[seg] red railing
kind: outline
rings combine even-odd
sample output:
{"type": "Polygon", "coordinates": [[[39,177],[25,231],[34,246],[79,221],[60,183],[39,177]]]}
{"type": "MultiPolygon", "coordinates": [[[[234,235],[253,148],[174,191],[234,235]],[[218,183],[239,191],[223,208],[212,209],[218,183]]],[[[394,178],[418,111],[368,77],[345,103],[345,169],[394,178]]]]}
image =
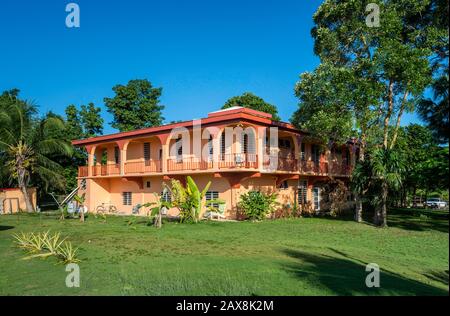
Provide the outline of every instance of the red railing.
{"type": "Polygon", "coordinates": [[[263,165],[264,169],[268,169],[282,171],[289,171],[294,172],[298,171],[298,160],[294,158],[290,157],[280,157],[276,155],[265,155],[264,158],[263,165]]]}
{"type": "Polygon", "coordinates": [[[78,169],[78,177],[87,177],[88,175],[88,166],[79,166],[78,169]]]}
{"type": "Polygon", "coordinates": [[[256,154],[252,154],[236,153],[234,154],[224,154],[220,155],[219,160],[219,168],[223,169],[224,168],[258,168],[258,158],[256,154]]]}
{"type": "Polygon", "coordinates": [[[125,174],[150,173],[153,172],[160,172],[162,171],[161,166],[161,161],[159,160],[144,160],[146,161],[132,162],[126,162],[125,165],[125,174]]]}
{"type": "Polygon", "coordinates": [[[330,173],[336,175],[350,175],[352,171],[352,167],[346,163],[345,162],[341,163],[332,162],[334,163],[330,163],[330,173]]]}
{"type": "Polygon", "coordinates": [[[101,176],[116,175],[120,174],[120,165],[118,164],[105,164],[107,165],[102,165],[92,166],[92,176],[101,176]]]}
{"type": "Polygon", "coordinates": [[[167,170],[170,171],[175,171],[196,170],[203,170],[212,169],[213,167],[213,162],[211,161],[205,161],[200,158],[196,157],[187,157],[189,158],[175,159],[168,159],[167,162],[167,170]]]}
{"type": "Polygon", "coordinates": [[[312,161],[302,161],[301,164],[300,168],[301,172],[306,173],[323,174],[327,174],[328,172],[328,162],[319,162],[319,163],[312,161]]]}

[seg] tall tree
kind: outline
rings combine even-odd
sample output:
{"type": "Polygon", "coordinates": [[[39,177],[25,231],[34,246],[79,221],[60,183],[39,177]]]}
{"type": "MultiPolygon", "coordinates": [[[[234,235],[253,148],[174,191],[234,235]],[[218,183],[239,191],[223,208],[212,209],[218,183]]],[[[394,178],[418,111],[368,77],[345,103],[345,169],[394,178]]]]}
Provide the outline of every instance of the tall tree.
{"type": "Polygon", "coordinates": [[[127,131],[149,127],[158,126],[162,124],[164,119],[161,112],[165,107],[159,103],[162,92],[162,88],[154,88],[148,80],[144,79],[137,79],[135,80],[130,80],[127,85],[117,85],[112,88],[116,95],[112,98],[104,98],[105,105],[108,107],[108,112],[112,114],[114,118],[111,126],[122,131],[127,131]]]}
{"type": "Polygon", "coordinates": [[[239,96],[235,96],[226,101],[226,102],[222,107],[222,109],[231,108],[229,107],[238,106],[248,108],[267,113],[272,114],[272,119],[277,121],[281,120],[278,114],[278,111],[276,106],[268,103],[261,98],[262,97],[257,96],[250,92],[246,92],[239,96]]]}
{"type": "Polygon", "coordinates": [[[71,105],[67,106],[65,110],[66,118],[66,126],[67,136],[69,140],[72,140],[79,139],[83,138],[83,128],[79,112],[75,105],[71,105]]]}
{"type": "MultiPolygon", "coordinates": [[[[355,90],[361,93],[367,92],[370,97],[367,103],[357,102],[356,94],[349,92],[353,97],[351,103],[354,107],[357,124],[363,130],[362,122],[371,125],[374,111],[378,116],[377,124],[383,131],[379,144],[384,153],[380,154],[374,151],[379,159],[373,166],[392,162],[395,155],[391,153],[396,143],[403,113],[414,110],[414,105],[420,98],[426,86],[431,82],[432,72],[429,60],[436,54],[433,48],[439,44],[441,39],[435,35],[443,32],[439,25],[423,24],[420,19],[421,15],[430,10],[431,0],[418,1],[400,0],[374,1],[380,8],[380,25],[374,25],[367,22],[366,2],[353,0],[328,0],[321,5],[314,16],[315,26],[312,31],[315,42],[314,48],[322,63],[329,63],[338,68],[344,67],[352,74],[350,84],[354,84],[355,90]]],[[[379,207],[384,211],[376,213],[375,222],[381,226],[386,226],[386,207],[389,184],[388,178],[384,177],[379,207]]],[[[389,165],[383,168],[391,177],[394,171],[389,165]]]]}
{"type": "Polygon", "coordinates": [[[438,143],[445,143],[449,141],[449,111],[450,111],[448,94],[449,88],[449,80],[448,73],[440,76],[439,78],[435,79],[432,85],[433,94],[433,98],[423,98],[420,102],[418,108],[418,112],[422,119],[427,123],[429,128],[433,131],[433,135],[438,143]]]}
{"type": "Polygon", "coordinates": [[[31,113],[35,112],[35,107],[26,102],[16,99],[16,101],[8,104],[4,104],[0,106],[0,155],[1,163],[9,175],[10,181],[17,184],[23,193],[26,204],[27,211],[33,211],[34,209],[28,194],[28,189],[31,183],[39,181],[45,185],[44,190],[50,185],[64,187],[64,177],[61,176],[62,171],[60,165],[50,158],[54,155],[65,155],[70,156],[72,152],[71,147],[68,143],[54,137],[64,128],[63,122],[58,118],[50,115],[44,119],[34,119],[31,113]]]}
{"type": "Polygon", "coordinates": [[[95,107],[94,103],[89,103],[88,106],[82,105],[80,113],[81,120],[83,127],[83,133],[84,138],[94,137],[102,134],[103,130],[103,123],[104,121],[102,117],[100,116],[101,110],[99,107],[95,107]]]}

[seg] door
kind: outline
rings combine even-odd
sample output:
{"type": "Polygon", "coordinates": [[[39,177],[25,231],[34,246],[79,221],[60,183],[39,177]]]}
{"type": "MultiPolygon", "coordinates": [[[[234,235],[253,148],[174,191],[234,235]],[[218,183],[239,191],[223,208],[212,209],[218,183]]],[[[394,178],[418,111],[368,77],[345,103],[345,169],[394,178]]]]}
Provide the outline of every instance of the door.
{"type": "Polygon", "coordinates": [[[320,211],[320,198],[321,200],[320,194],[321,192],[320,187],[314,187],[313,190],[313,196],[314,210],[316,211],[320,211]]]}

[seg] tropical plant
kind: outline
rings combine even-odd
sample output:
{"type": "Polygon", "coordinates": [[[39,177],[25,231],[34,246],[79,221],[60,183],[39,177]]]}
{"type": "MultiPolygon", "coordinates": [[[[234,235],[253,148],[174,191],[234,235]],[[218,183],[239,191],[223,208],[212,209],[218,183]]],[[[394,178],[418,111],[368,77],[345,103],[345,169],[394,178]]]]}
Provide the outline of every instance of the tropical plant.
{"type": "Polygon", "coordinates": [[[75,195],[73,198],[78,204],[80,212],[79,213],[80,221],[83,222],[84,222],[85,218],[84,214],[84,210],[85,194],[81,195],[83,196],[75,195]]]}
{"type": "Polygon", "coordinates": [[[387,227],[387,206],[389,190],[397,190],[402,185],[402,175],[405,169],[404,163],[398,153],[393,149],[386,149],[381,147],[373,149],[363,163],[358,164],[355,169],[353,175],[354,179],[352,185],[355,190],[362,195],[367,195],[368,192],[372,193],[367,197],[375,208],[374,224],[383,227],[387,227]]]}
{"type": "Polygon", "coordinates": [[[166,186],[163,191],[163,194],[160,198],[157,193],[154,193],[155,197],[158,202],[151,202],[141,205],[144,207],[149,207],[150,209],[147,215],[153,221],[153,225],[158,228],[161,228],[162,224],[162,209],[164,208],[168,209],[172,207],[172,203],[163,199],[164,194],[169,190],[166,186]]]}
{"type": "Polygon", "coordinates": [[[9,175],[10,181],[17,183],[23,194],[28,212],[34,211],[34,207],[28,194],[28,188],[31,183],[42,182],[44,192],[51,186],[55,187],[64,188],[65,183],[61,166],[51,159],[56,156],[70,156],[73,150],[69,144],[55,137],[55,131],[59,131],[64,129],[64,125],[62,121],[55,117],[48,117],[44,119],[37,120],[32,117],[36,107],[26,102],[15,100],[12,103],[0,105],[0,161],[9,175]]]}
{"type": "Polygon", "coordinates": [[[200,191],[197,185],[193,179],[189,176],[187,176],[186,181],[186,187],[183,186],[179,180],[172,179],[170,188],[172,200],[172,205],[178,208],[180,212],[180,222],[198,222],[200,218],[201,213],[203,206],[203,199],[211,184],[209,181],[206,186],[200,191]]]}
{"type": "Polygon", "coordinates": [[[251,220],[261,220],[265,218],[270,213],[274,212],[279,203],[277,201],[277,194],[275,193],[266,194],[260,191],[252,190],[240,196],[240,200],[238,206],[241,210],[245,216],[251,220]]]}
{"type": "Polygon", "coordinates": [[[61,239],[59,232],[51,235],[49,231],[41,233],[32,233],[34,232],[26,233],[22,232],[19,234],[14,234],[13,237],[18,247],[25,250],[31,254],[23,258],[25,260],[36,258],[45,258],[53,255],[64,263],[78,262],[80,261],[77,257],[77,249],[74,249],[71,243],[65,240],[66,238],[61,239]]]}

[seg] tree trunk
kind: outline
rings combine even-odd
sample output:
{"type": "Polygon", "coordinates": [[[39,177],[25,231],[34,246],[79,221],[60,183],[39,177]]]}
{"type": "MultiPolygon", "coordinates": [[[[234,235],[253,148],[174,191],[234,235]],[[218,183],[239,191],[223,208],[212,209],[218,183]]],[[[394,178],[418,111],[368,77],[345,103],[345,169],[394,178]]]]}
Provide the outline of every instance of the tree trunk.
{"type": "Polygon", "coordinates": [[[85,221],[84,214],[84,206],[82,205],[81,204],[79,208],[80,212],[80,222],[84,222],[85,221]]]}
{"type": "Polygon", "coordinates": [[[24,197],[25,202],[27,210],[27,212],[34,212],[35,210],[33,205],[31,201],[28,193],[26,184],[25,179],[25,170],[21,168],[18,168],[18,184],[21,190],[24,197]]]}
{"type": "MultiPolygon", "coordinates": [[[[363,222],[362,221],[362,209],[363,207],[361,198],[359,194],[355,192],[355,221],[359,223],[363,222]]],[[[364,132],[361,136],[361,144],[359,150],[358,161],[360,162],[364,162],[365,148],[365,139],[366,137],[364,132]]]]}
{"type": "Polygon", "coordinates": [[[381,209],[378,209],[376,215],[375,224],[378,226],[383,227],[387,227],[387,206],[388,186],[386,182],[387,181],[383,181],[382,186],[382,196],[381,209]]]}

